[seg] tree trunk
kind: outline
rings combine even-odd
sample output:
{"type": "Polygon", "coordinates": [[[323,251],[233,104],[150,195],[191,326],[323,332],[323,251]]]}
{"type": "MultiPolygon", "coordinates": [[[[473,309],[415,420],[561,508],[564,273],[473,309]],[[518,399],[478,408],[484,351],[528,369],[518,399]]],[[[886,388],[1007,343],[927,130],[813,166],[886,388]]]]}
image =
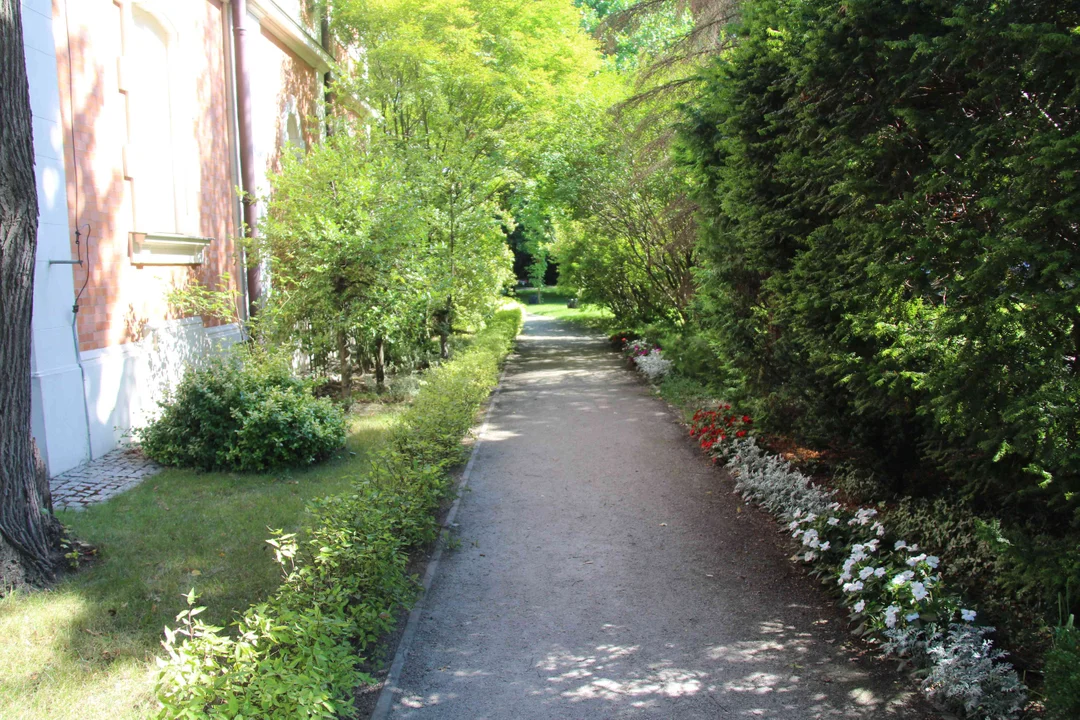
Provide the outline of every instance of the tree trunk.
{"type": "Polygon", "coordinates": [[[446,306],[440,311],[435,314],[436,329],[440,340],[440,357],[444,360],[449,358],[449,337],[452,330],[452,298],[448,298],[446,302],[446,306]]]}
{"type": "Polygon", "coordinates": [[[0,590],[27,583],[34,583],[53,578],[55,566],[56,526],[38,488],[31,432],[31,394],[30,359],[33,276],[37,234],[38,216],[28,85],[24,56],[20,0],[0,0],[0,111],[0,409],[0,590]]]}
{"type": "Polygon", "coordinates": [[[375,347],[375,372],[377,392],[383,392],[385,388],[385,340],[381,337],[377,337],[375,347]]]}
{"type": "Polygon", "coordinates": [[[341,383],[340,392],[340,397],[342,401],[348,401],[351,396],[351,389],[352,371],[347,334],[343,331],[339,330],[337,336],[337,343],[341,383]]]}

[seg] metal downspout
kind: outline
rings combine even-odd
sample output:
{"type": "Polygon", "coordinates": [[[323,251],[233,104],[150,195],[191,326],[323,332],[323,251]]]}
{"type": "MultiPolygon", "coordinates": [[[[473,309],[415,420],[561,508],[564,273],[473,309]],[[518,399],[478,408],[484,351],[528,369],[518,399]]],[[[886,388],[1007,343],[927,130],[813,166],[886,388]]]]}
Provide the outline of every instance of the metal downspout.
{"type": "MultiPolygon", "coordinates": [[[[244,237],[251,238],[256,235],[257,219],[256,208],[251,98],[246,58],[247,0],[232,0],[233,41],[237,117],[241,179],[241,188],[243,192],[243,203],[244,237]]],[[[261,298],[261,271],[258,263],[249,261],[245,252],[248,296],[248,317],[254,317],[257,313],[261,298]]]]}

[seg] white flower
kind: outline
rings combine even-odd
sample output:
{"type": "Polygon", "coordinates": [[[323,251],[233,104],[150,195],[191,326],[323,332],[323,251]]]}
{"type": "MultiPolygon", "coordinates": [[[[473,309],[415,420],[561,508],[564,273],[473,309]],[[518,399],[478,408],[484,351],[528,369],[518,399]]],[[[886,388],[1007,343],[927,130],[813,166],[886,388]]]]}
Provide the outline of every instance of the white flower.
{"type": "Polygon", "coordinates": [[[819,549],[824,552],[828,550],[831,546],[829,541],[820,544],[819,549]]]}
{"type": "Polygon", "coordinates": [[[962,619],[966,622],[973,622],[975,619],[977,614],[976,611],[968,609],[961,609],[960,611],[962,619]]]}
{"type": "Polygon", "coordinates": [[[865,544],[864,548],[869,550],[872,552],[876,552],[878,549],[879,542],[877,539],[873,539],[865,544]]]}
{"type": "Polygon", "coordinates": [[[865,606],[865,600],[860,600],[853,606],[854,612],[860,613],[864,610],[865,606]]]}
{"type": "Polygon", "coordinates": [[[879,522],[874,522],[873,528],[876,534],[880,537],[884,536],[886,531],[884,526],[879,522]]]}
{"type": "Polygon", "coordinates": [[[905,615],[905,621],[911,622],[919,618],[921,614],[917,612],[913,612],[905,615]]]}
{"type": "Polygon", "coordinates": [[[808,562],[812,561],[816,558],[816,554],[813,550],[805,552],[803,556],[804,561],[808,562]]]}
{"type": "Polygon", "coordinates": [[[792,531],[796,530],[799,526],[799,521],[797,520],[793,520],[789,525],[789,530],[793,530],[792,531]]]}
{"type": "Polygon", "coordinates": [[[834,511],[839,510],[841,506],[839,502],[833,502],[827,506],[829,510],[833,510],[834,511]]]}
{"type": "Polygon", "coordinates": [[[874,570],[874,577],[880,578],[884,576],[887,572],[885,567],[879,567],[874,570]]]}
{"type": "Polygon", "coordinates": [[[914,577],[914,573],[910,571],[905,571],[893,577],[892,584],[898,587],[902,586],[909,580],[914,577]]]}
{"type": "Polygon", "coordinates": [[[878,514],[876,509],[869,508],[858,509],[854,518],[847,523],[850,525],[857,525],[864,526],[870,523],[871,519],[878,514]]]}
{"type": "Polygon", "coordinates": [[[801,536],[805,531],[805,530],[801,529],[801,528],[793,532],[793,537],[797,538],[801,536]]]}
{"type": "Polygon", "coordinates": [[[803,535],[802,541],[804,545],[806,545],[812,548],[817,546],[819,544],[818,537],[818,532],[814,529],[808,529],[803,535]]]}
{"type": "Polygon", "coordinates": [[[907,560],[907,564],[911,567],[914,567],[927,558],[926,554],[921,554],[916,556],[911,557],[907,560]]]}
{"type": "Polygon", "coordinates": [[[649,354],[635,357],[634,360],[638,370],[650,380],[656,381],[660,379],[668,373],[672,365],[671,361],[662,357],[662,352],[658,349],[654,349],[649,354]]]}
{"type": "Polygon", "coordinates": [[[871,566],[866,566],[861,569],[859,573],[859,577],[861,580],[865,580],[874,574],[874,570],[871,566]]]}
{"type": "Polygon", "coordinates": [[[885,609],[885,625],[889,628],[895,627],[896,623],[896,617],[901,608],[895,605],[891,605],[885,609]]]}
{"type": "Polygon", "coordinates": [[[938,567],[940,560],[937,556],[926,556],[926,562],[930,568],[935,569],[938,567]]]}
{"type": "Polygon", "coordinates": [[[846,583],[843,587],[844,592],[852,593],[861,591],[865,585],[860,581],[853,581],[855,582],[846,583]]]}
{"type": "Polygon", "coordinates": [[[830,526],[838,526],[840,522],[841,521],[837,518],[836,517],[832,517],[828,518],[827,523],[830,526]]]}
{"type": "Polygon", "coordinates": [[[894,546],[894,551],[898,551],[907,547],[906,541],[902,540],[898,540],[894,546]]]}
{"type": "Polygon", "coordinates": [[[918,602],[920,602],[928,596],[928,592],[922,582],[912,582],[911,587],[913,598],[918,602]]]}

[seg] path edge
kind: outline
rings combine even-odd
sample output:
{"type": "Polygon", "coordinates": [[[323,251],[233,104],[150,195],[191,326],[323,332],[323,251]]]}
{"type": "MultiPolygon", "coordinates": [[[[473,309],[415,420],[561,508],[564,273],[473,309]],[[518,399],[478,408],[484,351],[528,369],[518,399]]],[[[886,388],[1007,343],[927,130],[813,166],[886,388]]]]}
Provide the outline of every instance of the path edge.
{"type": "Polygon", "coordinates": [[[450,532],[470,477],[499,394],[502,389],[510,358],[508,357],[497,384],[492,392],[467,463],[455,490],[455,499],[445,519],[432,556],[427,565],[422,583],[422,592],[410,612],[387,677],[369,720],[387,720],[392,708],[395,694],[400,690],[398,684],[421,618],[431,586],[438,569],[444,550],[447,546],[450,532]]]}

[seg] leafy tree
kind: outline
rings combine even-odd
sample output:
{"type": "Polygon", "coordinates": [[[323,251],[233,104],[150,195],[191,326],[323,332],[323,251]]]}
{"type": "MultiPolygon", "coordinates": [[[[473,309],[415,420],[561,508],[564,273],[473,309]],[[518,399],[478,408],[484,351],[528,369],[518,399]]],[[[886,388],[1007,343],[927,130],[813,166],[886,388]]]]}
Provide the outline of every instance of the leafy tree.
{"type": "Polygon", "coordinates": [[[349,396],[351,380],[351,348],[354,343],[368,350],[374,360],[378,385],[384,384],[386,345],[423,344],[426,306],[433,300],[426,273],[433,262],[423,254],[422,242],[424,213],[419,195],[390,159],[365,151],[362,136],[339,133],[303,157],[286,158],[281,173],[273,179],[273,194],[257,254],[270,264],[276,287],[269,299],[261,331],[273,342],[293,344],[310,357],[337,356],[344,398],[349,396]]]}
{"type": "Polygon", "coordinates": [[[334,30],[344,43],[360,48],[357,70],[341,80],[344,88],[367,101],[374,110],[372,147],[395,158],[418,188],[428,209],[426,243],[430,255],[440,259],[428,281],[443,301],[432,306],[432,317],[446,353],[448,333],[457,324],[468,324],[490,309],[499,290],[511,277],[503,229],[512,226],[503,200],[513,185],[527,176],[520,170],[537,151],[536,128],[558,123],[560,112],[600,64],[594,46],[580,30],[577,10],[558,0],[519,4],[498,0],[412,0],[390,3],[350,0],[335,5],[334,30]]]}

